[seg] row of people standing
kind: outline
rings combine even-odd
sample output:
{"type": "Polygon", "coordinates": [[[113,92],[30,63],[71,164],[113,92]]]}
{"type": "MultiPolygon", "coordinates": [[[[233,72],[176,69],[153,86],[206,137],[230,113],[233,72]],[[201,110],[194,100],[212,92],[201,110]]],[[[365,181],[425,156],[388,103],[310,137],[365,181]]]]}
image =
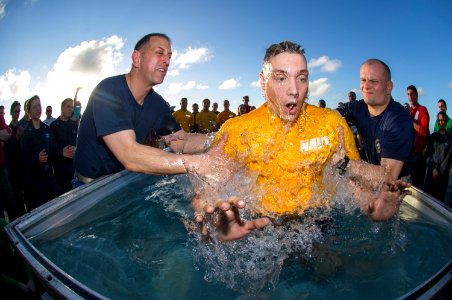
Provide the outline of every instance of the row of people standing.
{"type": "MultiPolygon", "coordinates": [[[[229,119],[237,116],[235,113],[230,110],[230,104],[229,100],[223,100],[223,111],[219,112],[217,102],[213,103],[213,107],[210,111],[210,100],[206,98],[202,102],[203,107],[201,111],[199,111],[199,107],[197,103],[192,104],[192,113],[188,109],[188,101],[185,97],[180,100],[181,108],[173,113],[175,119],[186,132],[197,133],[197,132],[204,133],[217,132],[221,125],[229,119]]],[[[238,115],[246,114],[254,108],[248,105],[249,97],[244,95],[243,100],[243,104],[239,105],[238,110],[238,115]]]]}
{"type": "Polygon", "coordinates": [[[74,172],[73,165],[78,127],[77,122],[71,119],[75,102],[69,98],[62,101],[61,108],[61,115],[49,125],[40,120],[42,113],[41,101],[37,94],[26,101],[24,106],[25,116],[19,121],[21,105],[18,101],[12,103],[10,112],[13,119],[8,127],[11,131],[9,138],[4,142],[5,150],[5,163],[8,182],[1,187],[9,191],[1,196],[1,203],[9,203],[4,209],[11,221],[21,215],[70,190],[74,172]]]}

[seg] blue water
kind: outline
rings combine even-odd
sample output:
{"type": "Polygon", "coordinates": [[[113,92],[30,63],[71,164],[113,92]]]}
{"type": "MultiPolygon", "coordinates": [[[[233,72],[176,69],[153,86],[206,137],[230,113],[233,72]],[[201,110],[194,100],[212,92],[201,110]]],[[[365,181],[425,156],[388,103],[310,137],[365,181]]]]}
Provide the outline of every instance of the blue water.
{"type": "MultiPolygon", "coordinates": [[[[276,226],[271,225],[240,241],[228,243],[205,243],[196,232],[186,228],[181,220],[191,221],[193,216],[189,203],[193,195],[190,183],[186,176],[160,177],[149,176],[132,183],[125,189],[114,193],[78,217],[75,221],[32,238],[32,243],[54,263],[65,272],[90,288],[107,297],[114,299],[352,299],[392,299],[402,296],[422,283],[444,266],[451,259],[452,239],[452,229],[433,223],[425,217],[412,222],[410,217],[382,223],[373,223],[356,211],[348,211],[338,208],[328,212],[328,221],[321,225],[315,223],[316,215],[276,226]]],[[[411,206],[403,205],[402,210],[405,216],[419,214],[411,206]]]]}

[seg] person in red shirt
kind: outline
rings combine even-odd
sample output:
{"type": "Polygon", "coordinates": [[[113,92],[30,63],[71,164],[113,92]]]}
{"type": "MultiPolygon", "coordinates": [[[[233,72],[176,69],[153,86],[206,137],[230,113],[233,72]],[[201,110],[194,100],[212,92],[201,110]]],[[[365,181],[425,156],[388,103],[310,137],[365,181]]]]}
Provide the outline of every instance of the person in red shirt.
{"type": "Polygon", "coordinates": [[[412,184],[418,187],[422,187],[425,173],[425,159],[424,154],[428,139],[429,135],[429,115],[428,111],[426,107],[419,104],[418,99],[418,93],[417,88],[413,85],[407,86],[407,92],[408,98],[411,104],[410,111],[410,115],[413,121],[414,130],[415,130],[413,149],[415,154],[414,167],[412,175],[412,184]]]}

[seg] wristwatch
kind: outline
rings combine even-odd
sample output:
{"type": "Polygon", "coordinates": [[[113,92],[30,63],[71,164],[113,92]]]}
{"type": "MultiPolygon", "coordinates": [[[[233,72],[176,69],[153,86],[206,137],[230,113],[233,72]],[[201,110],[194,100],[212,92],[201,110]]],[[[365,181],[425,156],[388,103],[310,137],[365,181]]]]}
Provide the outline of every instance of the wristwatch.
{"type": "Polygon", "coordinates": [[[347,171],[348,165],[350,160],[348,156],[346,154],[336,165],[336,168],[341,176],[345,175],[347,171]]]}

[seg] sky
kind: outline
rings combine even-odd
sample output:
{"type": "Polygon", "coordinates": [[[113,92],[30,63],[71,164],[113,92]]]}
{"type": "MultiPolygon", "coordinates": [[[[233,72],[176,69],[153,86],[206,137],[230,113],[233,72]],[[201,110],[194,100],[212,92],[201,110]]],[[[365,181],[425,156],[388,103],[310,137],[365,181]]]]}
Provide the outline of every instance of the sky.
{"type": "Polygon", "coordinates": [[[181,97],[188,97],[189,107],[195,102],[200,104],[205,97],[218,104],[221,111],[224,99],[231,101],[231,109],[236,110],[244,95],[249,95],[251,105],[258,106],[264,102],[259,84],[259,75],[265,50],[273,43],[290,40],[304,46],[308,62],[310,89],[308,103],[317,104],[319,99],[325,99],[328,108],[336,108],[339,101],[346,102],[348,91],[356,91],[358,99],[362,98],[359,85],[359,67],[367,58],[378,58],[390,66],[394,83],[393,98],[400,103],[407,102],[406,87],[412,84],[418,87],[420,104],[425,105],[430,113],[430,128],[436,119],[438,99],[445,99],[452,112],[452,0],[389,0],[373,1],[357,0],[235,1],[195,1],[96,0],[0,0],[0,105],[5,105],[5,119],[10,122],[9,107],[16,100],[22,103],[35,94],[40,95],[45,119],[44,106],[53,105],[53,117],[59,117],[61,102],[66,98],[73,98],[77,87],[82,87],[78,97],[82,104],[82,113],[94,88],[103,78],[129,72],[131,64],[131,54],[136,43],[142,36],[152,32],[165,33],[171,37],[173,55],[169,71],[163,83],[154,88],[177,110],[181,97]]]}

